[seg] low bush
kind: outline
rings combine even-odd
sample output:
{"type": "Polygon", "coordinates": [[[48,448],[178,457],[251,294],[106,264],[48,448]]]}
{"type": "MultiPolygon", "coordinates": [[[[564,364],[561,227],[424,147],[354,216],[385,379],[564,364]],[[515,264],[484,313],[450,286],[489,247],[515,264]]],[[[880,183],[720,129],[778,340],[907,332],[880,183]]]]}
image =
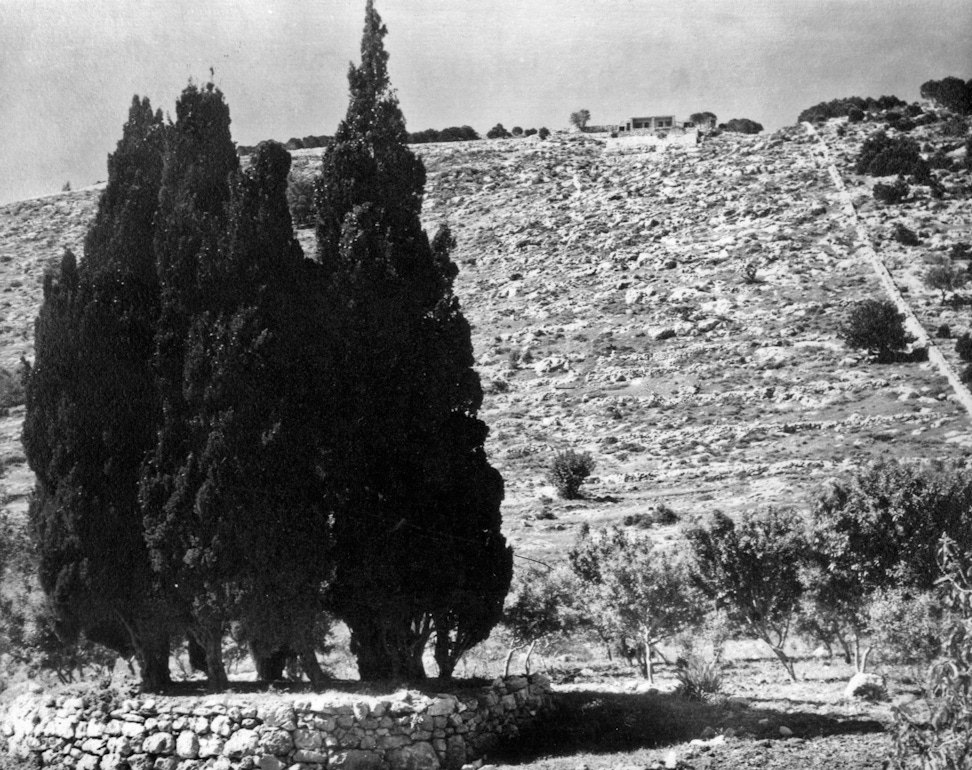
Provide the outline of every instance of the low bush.
{"type": "Polygon", "coordinates": [[[888,205],[893,205],[902,202],[908,195],[910,191],[910,187],[905,181],[903,177],[899,176],[897,180],[891,184],[878,183],[874,185],[872,192],[875,199],[888,205]]]}
{"type": "Polygon", "coordinates": [[[0,368],[0,409],[5,409],[23,404],[25,400],[25,392],[21,373],[11,372],[4,368],[0,368]]]}
{"type": "Polygon", "coordinates": [[[541,140],[547,139],[550,135],[550,131],[545,127],[541,127],[538,132],[538,135],[541,140]]]}
{"type": "Polygon", "coordinates": [[[965,332],[956,340],[955,349],[961,360],[965,362],[972,362],[972,334],[965,332]]]}
{"type": "Polygon", "coordinates": [[[972,256],[972,245],[965,242],[959,242],[951,245],[949,252],[949,257],[954,260],[959,259],[966,259],[972,256]]]}
{"type": "Polygon", "coordinates": [[[967,386],[972,385],[972,363],[963,368],[959,375],[960,380],[967,386]]]}
{"type": "Polygon", "coordinates": [[[917,180],[927,179],[930,173],[928,165],[921,157],[918,144],[912,139],[905,137],[889,138],[885,132],[881,131],[865,139],[861,147],[855,165],[856,174],[875,176],[912,175],[917,180]]]}
{"type": "Polygon", "coordinates": [[[941,303],[945,304],[947,292],[954,292],[961,288],[968,282],[969,276],[968,272],[961,270],[947,257],[941,257],[941,261],[929,268],[924,277],[925,285],[934,290],[941,292],[941,303]]]}
{"type": "Polygon", "coordinates": [[[838,330],[838,335],[849,347],[866,350],[880,362],[890,362],[912,341],[912,337],[906,332],[904,325],[905,315],[899,312],[894,303],[889,300],[881,300],[869,299],[856,303],[838,330]]]}
{"type": "Polygon", "coordinates": [[[915,246],[920,245],[921,241],[917,234],[905,225],[901,223],[895,223],[891,235],[892,239],[906,246],[915,246]]]}
{"type": "Polygon", "coordinates": [[[691,654],[679,660],[675,672],[678,683],[675,690],[676,694],[689,700],[698,701],[703,701],[722,691],[723,680],[722,671],[722,662],[717,658],[706,658],[697,654],[691,654]]]}
{"type": "Polygon", "coordinates": [[[591,474],[595,467],[595,462],[589,453],[578,453],[573,450],[566,450],[555,455],[547,478],[555,487],[563,499],[580,499],[580,488],[583,483],[591,474]]]}
{"type": "Polygon", "coordinates": [[[730,132],[748,134],[757,134],[763,131],[763,126],[759,123],[750,119],[744,118],[734,118],[719,126],[724,130],[730,132]]]}
{"type": "Polygon", "coordinates": [[[936,331],[936,337],[940,339],[947,339],[951,337],[951,330],[949,324],[940,324],[936,331]]]}

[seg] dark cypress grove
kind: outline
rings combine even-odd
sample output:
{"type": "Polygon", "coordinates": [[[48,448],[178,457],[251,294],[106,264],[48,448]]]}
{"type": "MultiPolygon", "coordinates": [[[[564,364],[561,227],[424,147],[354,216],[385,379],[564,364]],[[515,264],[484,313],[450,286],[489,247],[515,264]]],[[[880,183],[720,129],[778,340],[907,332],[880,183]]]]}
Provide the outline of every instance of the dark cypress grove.
{"type": "Polygon", "coordinates": [[[49,598],[61,633],[71,636],[81,632],[125,655],[136,654],[146,689],[159,689],[169,681],[168,661],[171,612],[155,585],[143,539],[137,493],[141,462],[153,444],[159,416],[151,363],[159,301],[152,242],[153,224],[161,178],[164,129],[160,112],[153,112],[148,100],[134,98],[121,140],[108,162],[109,179],[85,242],[85,256],[79,268],[72,253],[65,254],[59,274],[45,279],[43,304],[36,323],[34,363],[27,382],[27,410],[23,438],[28,461],[38,480],[29,515],[40,561],[40,583],[49,598]]]}
{"type": "Polygon", "coordinates": [[[238,160],[230,133],[230,114],[222,94],[211,82],[202,88],[189,84],[176,104],[176,122],[168,128],[154,243],[160,289],[160,313],[156,329],[154,362],[163,414],[157,442],[145,466],[140,490],[146,539],[154,567],[164,585],[176,593],[183,608],[188,630],[205,651],[208,681],[212,688],[226,687],[227,681],[222,659],[222,636],[237,603],[237,586],[220,582],[218,571],[226,565],[209,550],[220,535],[220,516],[210,508],[196,508],[196,493],[206,481],[201,451],[206,445],[208,424],[194,415],[186,393],[184,376],[194,321],[207,309],[207,291],[218,278],[210,274],[219,263],[220,249],[226,233],[231,174],[238,169],[238,160]]]}
{"type": "Polygon", "coordinates": [[[248,170],[232,175],[227,236],[219,252],[204,253],[198,270],[207,308],[194,316],[186,346],[183,389],[192,426],[188,453],[178,474],[194,481],[171,497],[173,518],[153,534],[153,543],[173,556],[166,562],[174,580],[186,588],[196,623],[213,622],[212,635],[220,638],[228,620],[237,620],[250,645],[261,679],[279,679],[287,652],[299,655],[305,672],[315,684],[324,679],[315,655],[315,628],[320,629],[323,616],[323,587],[326,581],[328,516],[327,497],[313,450],[323,423],[320,415],[327,400],[318,387],[327,379],[326,334],[312,332],[322,326],[316,266],[305,260],[295,237],[285,195],[291,155],[278,143],[261,143],[248,170]]]}
{"type": "Polygon", "coordinates": [[[371,0],[367,2],[360,66],[349,68],[350,100],[347,114],[323,157],[317,197],[318,258],[329,283],[329,304],[343,344],[338,354],[335,418],[322,438],[322,460],[331,490],[344,502],[335,508],[333,538],[335,571],[330,589],[331,608],[349,624],[361,679],[423,678],[422,652],[434,634],[441,674],[449,676],[461,652],[485,637],[498,620],[511,575],[511,554],[500,531],[501,477],[488,463],[483,446],[488,429],[477,417],[483,394],[473,364],[470,331],[451,288],[457,270],[449,255],[454,241],[446,231],[437,239],[434,250],[420,224],[425,175],[423,163],[408,149],[405,122],[389,81],[383,38],[387,32],[371,0]]]}

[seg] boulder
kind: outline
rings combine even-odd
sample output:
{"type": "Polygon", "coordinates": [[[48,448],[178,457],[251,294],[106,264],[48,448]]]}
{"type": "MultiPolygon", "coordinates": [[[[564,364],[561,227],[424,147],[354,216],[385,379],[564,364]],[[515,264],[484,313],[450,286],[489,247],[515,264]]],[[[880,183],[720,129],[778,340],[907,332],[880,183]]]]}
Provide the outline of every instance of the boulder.
{"type": "Polygon", "coordinates": [[[873,701],[881,701],[886,700],[888,696],[884,678],[879,675],[871,673],[857,673],[850,680],[845,690],[845,697],[873,701]]]}

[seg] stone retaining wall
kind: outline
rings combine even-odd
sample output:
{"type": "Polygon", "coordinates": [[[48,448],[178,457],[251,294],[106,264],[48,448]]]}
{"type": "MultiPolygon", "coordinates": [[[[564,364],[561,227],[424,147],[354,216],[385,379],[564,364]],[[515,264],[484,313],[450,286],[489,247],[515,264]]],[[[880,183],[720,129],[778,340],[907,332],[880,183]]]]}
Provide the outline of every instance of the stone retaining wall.
{"type": "Polygon", "coordinates": [[[414,691],[399,691],[393,695],[372,697],[326,694],[207,697],[198,699],[145,697],[106,705],[94,695],[80,697],[25,694],[12,701],[0,714],[8,751],[18,757],[36,756],[42,766],[83,770],[285,770],[452,770],[480,758],[499,741],[514,736],[551,705],[551,688],[545,676],[497,678],[489,687],[430,697],[414,691]]]}

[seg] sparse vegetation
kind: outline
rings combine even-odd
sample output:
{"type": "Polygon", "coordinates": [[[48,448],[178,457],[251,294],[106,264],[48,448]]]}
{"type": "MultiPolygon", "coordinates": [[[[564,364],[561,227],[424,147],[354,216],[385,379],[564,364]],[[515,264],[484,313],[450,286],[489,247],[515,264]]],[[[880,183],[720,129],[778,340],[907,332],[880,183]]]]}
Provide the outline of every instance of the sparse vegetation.
{"type": "Polygon", "coordinates": [[[839,329],[837,334],[849,347],[866,350],[880,362],[890,362],[913,341],[910,335],[905,331],[904,316],[890,300],[875,300],[871,299],[856,303],[839,329]]]}
{"type": "Polygon", "coordinates": [[[955,292],[967,284],[969,279],[969,272],[960,269],[947,257],[943,257],[936,264],[932,264],[925,273],[924,280],[926,286],[941,293],[941,302],[944,306],[948,292],[955,292]]]}
{"type": "Polygon", "coordinates": [[[497,139],[510,138],[511,135],[500,122],[488,131],[486,135],[488,139],[497,139]]]}
{"type": "Polygon", "coordinates": [[[579,498],[581,485],[592,473],[595,468],[595,461],[589,452],[579,453],[571,449],[557,453],[554,457],[547,477],[563,498],[570,500],[579,498]]]}
{"type": "Polygon", "coordinates": [[[888,205],[894,205],[903,201],[908,195],[910,191],[910,187],[905,181],[903,177],[899,176],[896,181],[890,184],[881,183],[881,182],[875,184],[872,191],[875,199],[888,205]]]}
{"type": "Polygon", "coordinates": [[[581,131],[585,130],[591,118],[590,112],[586,109],[582,109],[570,114],[570,124],[574,126],[581,131]]]}
{"type": "Polygon", "coordinates": [[[763,131],[762,124],[747,118],[735,118],[719,125],[719,129],[733,133],[752,134],[757,134],[763,131]]]}
{"type": "Polygon", "coordinates": [[[922,159],[917,142],[907,137],[890,137],[882,130],[866,138],[859,151],[855,166],[856,174],[875,176],[909,175],[917,182],[926,182],[930,175],[928,164],[922,159]]]}

